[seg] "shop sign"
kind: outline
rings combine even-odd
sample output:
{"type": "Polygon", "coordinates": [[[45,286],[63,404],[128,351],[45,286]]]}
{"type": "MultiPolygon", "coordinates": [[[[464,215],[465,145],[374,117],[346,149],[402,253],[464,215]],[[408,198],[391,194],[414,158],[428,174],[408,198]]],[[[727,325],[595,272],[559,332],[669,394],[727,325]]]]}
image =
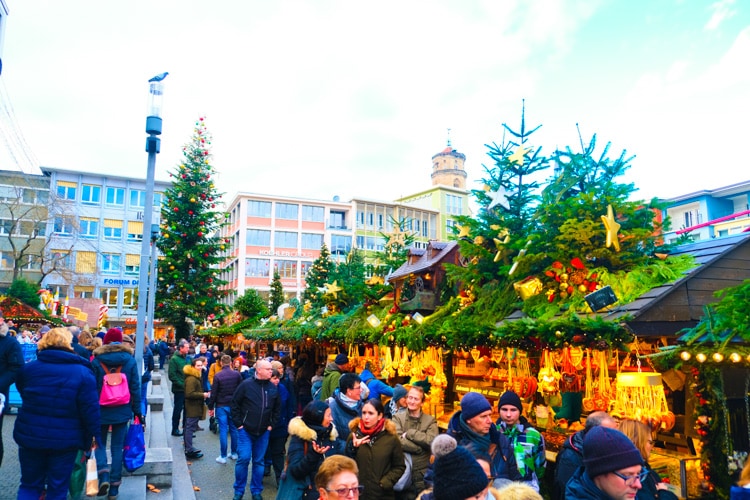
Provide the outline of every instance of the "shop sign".
{"type": "Polygon", "coordinates": [[[492,387],[472,387],[459,382],[454,385],[454,391],[464,393],[473,392],[481,394],[488,398],[497,399],[501,396],[504,391],[498,388],[492,387]]]}
{"type": "Polygon", "coordinates": [[[103,285],[111,285],[134,286],[138,286],[138,279],[126,279],[108,278],[104,278],[102,281],[103,285]]]}

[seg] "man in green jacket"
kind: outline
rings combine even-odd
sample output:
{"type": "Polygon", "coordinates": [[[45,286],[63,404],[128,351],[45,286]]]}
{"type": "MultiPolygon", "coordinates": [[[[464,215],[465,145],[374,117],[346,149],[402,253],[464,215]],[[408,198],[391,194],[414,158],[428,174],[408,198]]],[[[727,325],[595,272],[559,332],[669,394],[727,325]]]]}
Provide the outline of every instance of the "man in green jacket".
{"type": "Polygon", "coordinates": [[[185,427],[185,418],[184,414],[185,394],[185,380],[184,367],[188,364],[187,357],[189,346],[189,342],[185,339],[180,339],[176,351],[169,361],[168,376],[171,383],[171,389],[174,396],[172,419],[172,436],[182,436],[183,432],[179,430],[180,419],[182,418],[184,431],[185,427]]]}
{"type": "Polygon", "coordinates": [[[322,387],[320,391],[319,400],[325,401],[334,394],[335,389],[339,387],[339,379],[342,373],[348,372],[349,359],[345,353],[339,353],[333,362],[328,363],[325,369],[322,387]]]}

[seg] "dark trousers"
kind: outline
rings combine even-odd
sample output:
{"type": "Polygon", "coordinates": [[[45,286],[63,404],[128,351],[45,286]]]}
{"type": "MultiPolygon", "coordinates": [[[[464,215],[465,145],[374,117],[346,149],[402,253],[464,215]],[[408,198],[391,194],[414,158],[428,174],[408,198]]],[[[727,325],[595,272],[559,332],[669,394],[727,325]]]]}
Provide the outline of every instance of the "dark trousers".
{"type": "Polygon", "coordinates": [[[174,400],[172,418],[172,432],[179,430],[180,425],[180,421],[182,418],[182,426],[184,431],[186,421],[184,413],[185,396],[185,392],[174,392],[174,400]]]}
{"type": "Polygon", "coordinates": [[[46,488],[46,500],[65,500],[68,493],[70,478],[77,454],[77,450],[56,450],[34,449],[19,447],[19,458],[21,469],[21,481],[17,498],[21,500],[38,500],[46,488]]]}
{"type": "Polygon", "coordinates": [[[264,463],[266,469],[270,469],[272,465],[273,467],[278,486],[285,463],[285,456],[287,436],[270,436],[267,449],[266,450],[264,463]]]}

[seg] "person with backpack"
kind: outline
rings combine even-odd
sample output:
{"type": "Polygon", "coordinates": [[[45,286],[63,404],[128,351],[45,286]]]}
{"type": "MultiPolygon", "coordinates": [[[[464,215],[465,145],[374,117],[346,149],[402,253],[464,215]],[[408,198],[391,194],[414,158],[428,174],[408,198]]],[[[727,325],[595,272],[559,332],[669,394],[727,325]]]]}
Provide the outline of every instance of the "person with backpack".
{"type": "Polygon", "coordinates": [[[145,422],[141,413],[141,379],[132,348],[123,342],[123,334],[118,328],[110,328],[103,339],[103,345],[95,350],[92,364],[98,387],[101,418],[101,444],[95,451],[100,487],[98,496],[109,495],[107,500],[115,500],[118,495],[122,477],[123,459],[123,447],[129,423],[134,416],[138,416],[141,422],[145,422]],[[108,467],[106,447],[110,428],[111,432],[110,446],[112,461],[108,467]]]}
{"type": "Polygon", "coordinates": [[[394,393],[394,389],[390,386],[376,377],[372,372],[370,363],[368,361],[360,375],[363,384],[367,386],[369,390],[369,398],[374,398],[381,399],[381,396],[393,397],[394,393]]]}

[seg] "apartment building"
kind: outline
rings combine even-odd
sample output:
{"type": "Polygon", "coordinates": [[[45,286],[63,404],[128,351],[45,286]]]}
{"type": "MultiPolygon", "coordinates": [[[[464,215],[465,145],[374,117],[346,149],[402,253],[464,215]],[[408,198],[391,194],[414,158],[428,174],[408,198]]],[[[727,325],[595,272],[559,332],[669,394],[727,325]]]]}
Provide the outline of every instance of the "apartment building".
{"type": "MultiPolygon", "coordinates": [[[[146,179],[91,173],[46,167],[42,167],[49,191],[49,221],[46,232],[48,252],[56,263],[54,271],[43,278],[42,286],[59,292],[60,297],[100,298],[109,308],[109,318],[120,319],[136,315],[142,239],[149,236],[154,228],[143,228],[146,188],[146,179]]],[[[172,183],[164,181],[156,181],[154,187],[153,221],[157,226],[164,192],[172,183]]]]}

